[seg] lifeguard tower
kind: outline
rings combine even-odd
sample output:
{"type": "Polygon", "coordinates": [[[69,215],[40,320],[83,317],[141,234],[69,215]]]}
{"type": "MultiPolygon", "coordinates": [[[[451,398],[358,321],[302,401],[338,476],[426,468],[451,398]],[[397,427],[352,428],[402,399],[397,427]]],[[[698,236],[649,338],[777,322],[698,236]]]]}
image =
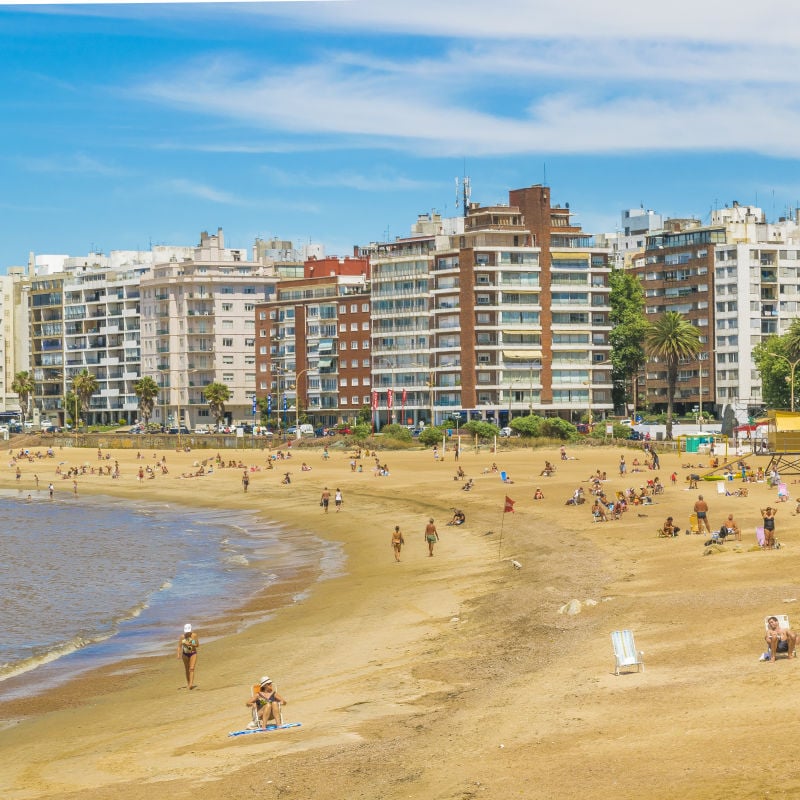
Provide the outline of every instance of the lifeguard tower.
{"type": "Polygon", "coordinates": [[[768,467],[768,471],[775,470],[784,475],[800,475],[800,413],[788,411],[770,410],[768,414],[768,424],[767,441],[771,458],[768,467]]]}

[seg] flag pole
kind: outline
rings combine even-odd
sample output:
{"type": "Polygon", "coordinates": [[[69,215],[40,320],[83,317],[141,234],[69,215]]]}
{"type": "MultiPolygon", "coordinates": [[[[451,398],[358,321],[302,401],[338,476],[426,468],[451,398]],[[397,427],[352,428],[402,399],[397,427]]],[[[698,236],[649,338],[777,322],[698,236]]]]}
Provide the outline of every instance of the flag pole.
{"type": "Polygon", "coordinates": [[[514,502],[516,502],[506,495],[505,497],[504,506],[500,529],[500,535],[498,543],[498,561],[501,557],[501,552],[503,531],[505,515],[507,513],[514,513],[514,502]]]}

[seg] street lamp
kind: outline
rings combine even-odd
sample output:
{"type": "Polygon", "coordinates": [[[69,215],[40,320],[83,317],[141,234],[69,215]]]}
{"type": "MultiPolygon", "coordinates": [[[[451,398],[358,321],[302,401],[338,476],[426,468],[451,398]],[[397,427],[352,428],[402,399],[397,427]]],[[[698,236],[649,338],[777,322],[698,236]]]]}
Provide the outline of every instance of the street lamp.
{"type": "Polygon", "coordinates": [[[427,383],[429,390],[430,420],[430,424],[433,428],[435,424],[434,392],[434,370],[429,370],[429,377],[427,383]]]}
{"type": "Polygon", "coordinates": [[[297,439],[301,438],[299,422],[299,381],[300,377],[308,372],[310,368],[307,368],[295,373],[295,382],[294,386],[295,392],[295,435],[297,439]]]}
{"type": "Polygon", "coordinates": [[[769,355],[774,358],[780,359],[786,362],[790,368],[790,409],[793,413],[795,409],[795,394],[794,390],[795,384],[795,371],[798,364],[800,364],[800,358],[792,362],[788,357],[775,353],[770,353],[769,355]]]}
{"type": "Polygon", "coordinates": [[[515,384],[523,381],[525,379],[517,377],[511,380],[509,385],[508,408],[508,418],[507,425],[510,425],[512,418],[512,410],[513,388],[515,384]]]}

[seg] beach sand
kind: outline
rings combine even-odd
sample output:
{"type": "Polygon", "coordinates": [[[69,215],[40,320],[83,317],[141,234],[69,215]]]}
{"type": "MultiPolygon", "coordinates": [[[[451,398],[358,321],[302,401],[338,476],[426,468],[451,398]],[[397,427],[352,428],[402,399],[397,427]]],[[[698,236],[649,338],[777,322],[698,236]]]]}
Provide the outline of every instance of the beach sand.
{"type": "MultiPolygon", "coordinates": [[[[800,547],[793,502],[781,504],[776,527],[781,550],[753,549],[760,508],[775,502],[777,491],[750,483],[748,498],[718,496],[715,483],[700,483],[715,528],[732,511],[743,529],[743,541],[704,556],[703,536],[656,537],[656,530],[670,513],[684,529],[698,491],[688,491],[682,464],[709,462],[704,456],[662,454],[660,475],[667,488],[653,506],[629,509],[621,520],[593,524],[589,506],[567,507],[564,500],[598,468],[608,471],[607,491],[642,485],[651,472],[617,477],[619,455],[625,451],[629,468],[635,451],[611,446],[567,448],[574,460],[560,461],[557,448],[464,452],[459,462],[476,485],[468,494],[459,489],[452,452],[436,463],[430,451],[380,452],[392,474],[376,478],[366,457],[363,474],[350,472],[348,450],[298,452],[284,469],[255,472],[245,495],[238,468],[188,480],[176,477],[210,452],[167,453],[171,474],[139,484],[135,451],[115,451],[123,472],[120,479],[80,477],[78,491],[202,507],[259,510],[264,516],[343,544],[347,574],[317,584],[297,603],[266,594],[247,603],[241,613],[285,603],[269,620],[201,645],[195,691],[187,691],[174,649],[184,620],[175,620],[175,641],[164,642],[164,658],[139,659],[93,673],[25,702],[0,703],[0,795],[6,800],[53,797],[89,800],[148,798],[435,798],[789,798],[798,793],[794,746],[798,737],[794,695],[800,659],[762,663],[764,616],[784,612],[800,628],[797,583],[800,547]],[[267,672],[287,701],[283,718],[303,727],[234,739],[226,734],[247,725],[249,685],[267,672]],[[644,653],[645,671],[616,675],[609,633],[630,627],[644,653]],[[343,489],[344,509],[323,514],[318,501],[324,487],[343,489]],[[441,539],[429,559],[423,533],[429,515],[435,518],[441,539]],[[406,538],[400,563],[395,563],[389,540],[396,523],[406,538]],[[494,461],[515,479],[512,486],[482,471],[494,461]],[[466,511],[466,526],[446,527],[454,506],[466,511]],[[546,457],[558,467],[554,476],[538,477],[546,457]],[[579,615],[559,613],[573,599],[582,603],[579,615]],[[515,513],[503,514],[505,495],[515,500],[515,513]],[[279,485],[283,470],[292,470],[292,485],[279,485]],[[668,483],[673,468],[680,477],[676,488],[668,483]],[[546,499],[531,500],[537,485],[546,499]]],[[[64,449],[54,461],[22,466],[21,490],[30,490],[34,471],[45,488],[58,460],[93,461],[92,452],[64,449]]],[[[264,466],[263,454],[228,451],[223,456],[264,466]]],[[[11,468],[0,473],[0,487],[17,487],[11,468]]],[[[202,608],[193,620],[203,642],[202,608]]],[[[291,591],[306,589],[302,575],[291,591]]],[[[56,487],[71,492],[71,480],[56,487]]]]}

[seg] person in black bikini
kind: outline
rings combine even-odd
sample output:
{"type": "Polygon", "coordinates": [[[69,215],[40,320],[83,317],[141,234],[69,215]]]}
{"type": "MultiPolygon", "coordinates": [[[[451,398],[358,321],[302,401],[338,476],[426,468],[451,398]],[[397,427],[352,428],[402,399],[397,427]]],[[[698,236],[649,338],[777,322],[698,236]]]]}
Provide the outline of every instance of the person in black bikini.
{"type": "Polygon", "coordinates": [[[777,513],[777,509],[774,509],[769,506],[761,511],[764,525],[765,549],[774,549],[775,545],[775,516],[777,513]]]}
{"type": "Polygon", "coordinates": [[[273,726],[282,725],[281,706],[286,705],[287,701],[279,695],[275,689],[272,680],[266,676],[261,679],[258,690],[245,705],[257,710],[262,729],[267,729],[269,720],[273,719],[273,726]]]}

